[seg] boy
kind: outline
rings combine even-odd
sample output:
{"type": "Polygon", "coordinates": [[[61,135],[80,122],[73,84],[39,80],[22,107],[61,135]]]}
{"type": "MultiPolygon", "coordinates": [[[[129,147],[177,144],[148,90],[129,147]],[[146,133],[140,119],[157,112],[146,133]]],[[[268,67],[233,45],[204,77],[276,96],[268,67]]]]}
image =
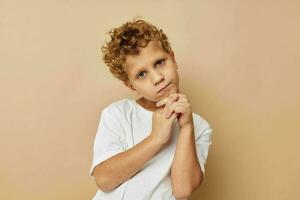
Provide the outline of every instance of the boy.
{"type": "Polygon", "coordinates": [[[148,23],[143,20],[134,20],[110,31],[111,40],[102,47],[103,59],[113,75],[122,81],[129,88],[141,97],[137,100],[125,99],[114,102],[103,109],[94,143],[94,155],[90,175],[95,177],[96,184],[99,188],[93,200],[164,200],[187,199],[191,194],[202,182],[204,175],[204,167],[211,142],[211,129],[207,121],[197,114],[192,112],[191,107],[186,96],[179,91],[179,79],[175,57],[167,38],[163,31],[148,23]]]}

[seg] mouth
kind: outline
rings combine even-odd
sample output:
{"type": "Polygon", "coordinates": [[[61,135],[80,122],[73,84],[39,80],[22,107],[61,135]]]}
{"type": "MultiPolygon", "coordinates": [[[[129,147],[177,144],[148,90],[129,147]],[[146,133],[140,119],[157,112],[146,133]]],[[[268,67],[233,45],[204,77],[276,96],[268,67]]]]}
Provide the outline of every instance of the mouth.
{"type": "Polygon", "coordinates": [[[157,91],[157,93],[159,93],[163,91],[165,89],[170,85],[173,83],[171,82],[169,83],[157,91]]]}

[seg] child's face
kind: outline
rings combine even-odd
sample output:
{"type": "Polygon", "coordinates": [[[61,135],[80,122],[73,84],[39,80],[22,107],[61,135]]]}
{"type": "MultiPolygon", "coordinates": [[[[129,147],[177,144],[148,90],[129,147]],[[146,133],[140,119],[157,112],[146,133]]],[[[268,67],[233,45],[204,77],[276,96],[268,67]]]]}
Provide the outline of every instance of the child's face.
{"type": "Polygon", "coordinates": [[[136,91],[140,95],[146,99],[152,101],[157,102],[162,99],[168,96],[169,94],[178,92],[179,84],[179,78],[177,70],[177,64],[174,56],[172,56],[164,51],[158,42],[154,41],[150,41],[145,48],[140,48],[140,51],[138,55],[127,55],[125,65],[125,70],[128,76],[129,80],[126,84],[128,87],[136,91]],[[163,90],[160,90],[163,88],[169,84],[170,85],[163,90]]]}

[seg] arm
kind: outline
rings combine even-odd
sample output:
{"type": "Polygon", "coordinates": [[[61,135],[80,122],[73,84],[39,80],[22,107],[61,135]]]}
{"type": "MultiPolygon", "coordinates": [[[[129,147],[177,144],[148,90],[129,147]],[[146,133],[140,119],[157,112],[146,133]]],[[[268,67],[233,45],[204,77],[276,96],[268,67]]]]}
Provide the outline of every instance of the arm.
{"type": "Polygon", "coordinates": [[[172,165],[171,172],[172,186],[174,194],[177,198],[186,198],[191,195],[192,192],[198,187],[199,187],[202,182],[203,176],[199,163],[196,152],[193,122],[181,128],[180,131],[177,142],[175,154],[172,165]]]}
{"type": "Polygon", "coordinates": [[[145,164],[155,156],[159,152],[160,152],[163,146],[153,138],[151,134],[139,143],[128,150],[120,153],[108,159],[96,166],[93,173],[95,177],[96,183],[97,185],[102,191],[107,192],[111,191],[119,185],[130,178],[143,168],[145,164]]]}
{"type": "Polygon", "coordinates": [[[187,98],[185,94],[175,93],[157,103],[157,106],[165,105],[166,113],[166,117],[169,117],[171,113],[175,113],[179,114],[178,118],[178,122],[180,127],[180,131],[176,145],[176,149],[171,169],[171,180],[173,192],[176,198],[186,198],[201,184],[203,175],[198,159],[196,151],[196,147],[195,140],[193,119],[191,107],[187,98]]]}

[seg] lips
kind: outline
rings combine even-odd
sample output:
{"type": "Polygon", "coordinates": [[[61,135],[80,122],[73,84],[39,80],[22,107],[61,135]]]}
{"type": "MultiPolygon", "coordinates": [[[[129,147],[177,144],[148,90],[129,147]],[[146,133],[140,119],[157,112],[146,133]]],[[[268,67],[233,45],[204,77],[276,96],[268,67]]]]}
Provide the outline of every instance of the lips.
{"type": "Polygon", "coordinates": [[[163,87],[159,90],[158,91],[157,93],[159,93],[169,86],[172,82],[169,83],[163,87]]]}

